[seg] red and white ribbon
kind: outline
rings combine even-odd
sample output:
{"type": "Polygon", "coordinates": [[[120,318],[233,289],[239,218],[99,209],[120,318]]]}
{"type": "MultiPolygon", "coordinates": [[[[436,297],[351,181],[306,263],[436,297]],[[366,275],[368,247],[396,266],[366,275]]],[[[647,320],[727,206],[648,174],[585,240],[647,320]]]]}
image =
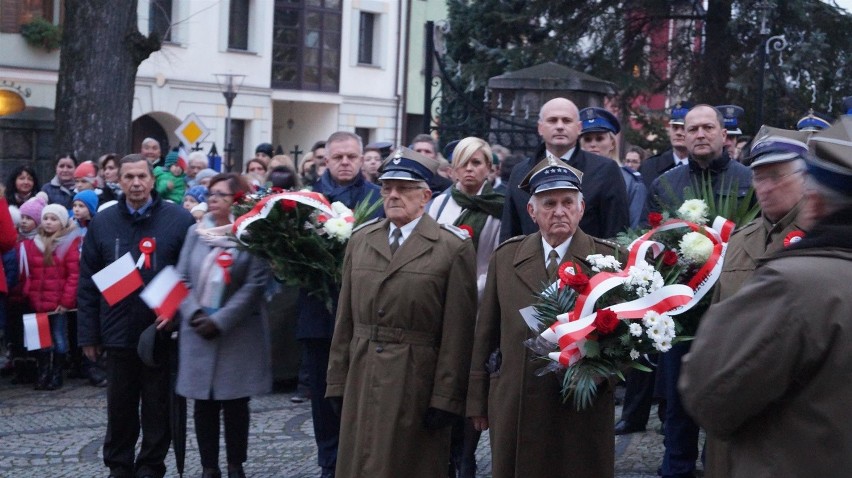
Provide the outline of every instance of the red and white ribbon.
{"type": "Polygon", "coordinates": [[[241,239],[249,225],[259,220],[265,219],[277,204],[281,201],[291,201],[303,204],[319,211],[329,217],[337,217],[338,215],[333,211],[329,202],[325,196],[316,192],[301,191],[297,192],[284,192],[267,196],[257,203],[251,211],[240,217],[236,220],[233,226],[233,231],[237,239],[241,239]]]}

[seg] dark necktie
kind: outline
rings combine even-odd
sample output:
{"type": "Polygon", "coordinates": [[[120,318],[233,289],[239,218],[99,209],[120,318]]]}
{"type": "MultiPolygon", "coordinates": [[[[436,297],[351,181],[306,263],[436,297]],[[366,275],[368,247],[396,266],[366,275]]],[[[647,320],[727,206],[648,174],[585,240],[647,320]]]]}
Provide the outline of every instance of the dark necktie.
{"type": "Polygon", "coordinates": [[[551,282],[555,280],[557,273],[559,265],[559,255],[556,250],[551,250],[548,256],[548,262],[547,266],[548,280],[551,282]]]}
{"type": "Polygon", "coordinates": [[[391,233],[393,240],[390,244],[390,248],[392,255],[396,252],[399,247],[402,234],[401,229],[397,228],[391,233]]]}

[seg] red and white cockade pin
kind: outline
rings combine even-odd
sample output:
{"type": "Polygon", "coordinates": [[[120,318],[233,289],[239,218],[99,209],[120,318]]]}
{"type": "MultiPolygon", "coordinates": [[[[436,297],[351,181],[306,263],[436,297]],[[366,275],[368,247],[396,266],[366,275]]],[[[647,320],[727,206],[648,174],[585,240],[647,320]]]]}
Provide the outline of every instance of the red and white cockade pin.
{"type": "Polygon", "coordinates": [[[230,268],[233,263],[233,255],[229,252],[226,251],[219,254],[216,259],[217,264],[222,268],[223,272],[223,276],[225,284],[230,284],[230,268]]]}
{"type": "Polygon", "coordinates": [[[805,234],[803,231],[797,231],[799,230],[790,232],[785,238],[784,241],[784,247],[788,247],[800,241],[804,238],[805,234]]]}
{"type": "Polygon", "coordinates": [[[139,249],[141,254],[135,266],[140,269],[144,266],[144,268],[149,269],[151,268],[151,256],[156,250],[156,239],[151,237],[146,237],[141,240],[139,244],[139,249]]]}

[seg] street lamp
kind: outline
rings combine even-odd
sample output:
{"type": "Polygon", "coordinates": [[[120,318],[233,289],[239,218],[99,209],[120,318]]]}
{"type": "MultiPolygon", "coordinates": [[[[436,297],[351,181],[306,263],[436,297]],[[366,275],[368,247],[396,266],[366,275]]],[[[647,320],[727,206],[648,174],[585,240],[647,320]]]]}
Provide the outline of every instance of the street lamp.
{"type": "Polygon", "coordinates": [[[224,151],[226,155],[226,163],[227,172],[231,171],[233,167],[232,153],[233,149],[231,137],[231,108],[246,75],[232,74],[213,74],[216,78],[219,88],[226,100],[227,110],[227,115],[225,129],[225,146],[224,151]]]}
{"type": "Polygon", "coordinates": [[[767,58],[771,49],[781,52],[787,46],[787,42],[783,34],[770,37],[771,29],[767,26],[768,14],[775,6],[773,2],[769,1],[762,1],[754,7],[760,11],[761,19],[760,35],[761,39],[759,55],[759,85],[757,98],[756,119],[757,119],[756,126],[758,128],[763,125],[763,115],[765,70],[768,69],[767,58]]]}

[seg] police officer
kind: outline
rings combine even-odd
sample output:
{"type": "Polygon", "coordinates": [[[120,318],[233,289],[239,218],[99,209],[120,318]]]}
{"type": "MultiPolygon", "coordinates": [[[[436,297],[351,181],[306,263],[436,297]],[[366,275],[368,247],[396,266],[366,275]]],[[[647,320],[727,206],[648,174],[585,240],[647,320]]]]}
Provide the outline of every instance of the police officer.
{"type": "Polygon", "coordinates": [[[649,191],[654,180],[667,171],[677,166],[688,164],[688,152],[685,141],[684,121],[687,113],[692,106],[691,102],[679,102],[672,108],[667,129],[671,148],[659,154],[650,157],[643,161],[639,171],[646,186],[649,191]]]}
{"type": "Polygon", "coordinates": [[[738,140],[743,133],[739,125],[739,119],[744,113],[743,107],[735,105],[722,105],[715,108],[722,113],[724,120],[724,125],[727,132],[724,144],[726,150],[729,156],[734,160],[738,160],[736,152],[738,140]]]}

